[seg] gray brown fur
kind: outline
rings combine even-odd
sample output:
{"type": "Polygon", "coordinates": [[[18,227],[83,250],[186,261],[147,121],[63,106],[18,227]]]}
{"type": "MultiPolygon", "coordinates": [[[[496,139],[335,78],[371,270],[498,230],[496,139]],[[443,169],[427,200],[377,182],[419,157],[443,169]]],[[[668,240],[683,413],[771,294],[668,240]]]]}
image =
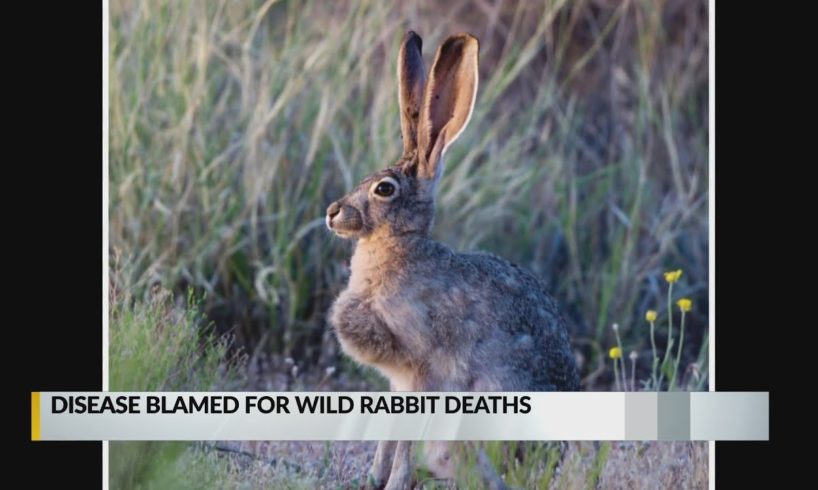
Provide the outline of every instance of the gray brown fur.
{"type": "MultiPolygon", "coordinates": [[[[411,32],[404,37],[399,56],[400,100],[404,153],[395,165],[365,178],[350,194],[331,204],[327,211],[327,226],[341,237],[357,239],[348,285],[335,302],[328,316],[344,351],[357,361],[374,367],[390,380],[393,391],[574,391],[580,388],[570,341],[556,303],[535,275],[497,256],[482,252],[458,253],[429,237],[434,215],[434,189],[442,171],[444,151],[464,129],[472,112],[477,86],[478,41],[470,34],[450,36],[440,47],[426,83],[419,36],[411,32]]],[[[381,442],[370,473],[373,482],[392,488],[409,488],[412,476],[411,442],[381,442]]],[[[427,457],[430,468],[440,476],[453,476],[452,454],[446,444],[428,444],[427,457]]],[[[494,486],[501,486],[501,481],[494,477],[494,486]]]]}

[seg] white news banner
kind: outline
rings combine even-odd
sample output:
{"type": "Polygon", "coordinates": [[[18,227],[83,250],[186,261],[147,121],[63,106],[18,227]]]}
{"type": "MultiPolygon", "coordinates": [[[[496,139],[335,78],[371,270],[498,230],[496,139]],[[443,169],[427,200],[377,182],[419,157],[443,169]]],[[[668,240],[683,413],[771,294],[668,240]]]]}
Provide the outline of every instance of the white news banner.
{"type": "Polygon", "coordinates": [[[767,440],[769,435],[769,394],[765,392],[494,392],[487,393],[289,392],[32,392],[32,440],[415,440],[767,440]]]}

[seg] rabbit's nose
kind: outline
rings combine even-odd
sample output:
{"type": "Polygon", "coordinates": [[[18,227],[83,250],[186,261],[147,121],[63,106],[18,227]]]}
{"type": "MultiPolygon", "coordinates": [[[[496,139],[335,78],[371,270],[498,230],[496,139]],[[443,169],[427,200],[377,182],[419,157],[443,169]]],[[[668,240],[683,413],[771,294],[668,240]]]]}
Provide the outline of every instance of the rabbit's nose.
{"type": "Polygon", "coordinates": [[[341,205],[336,201],[336,202],[331,203],[327,209],[327,216],[328,216],[330,220],[335,217],[339,213],[341,209],[341,205]]]}

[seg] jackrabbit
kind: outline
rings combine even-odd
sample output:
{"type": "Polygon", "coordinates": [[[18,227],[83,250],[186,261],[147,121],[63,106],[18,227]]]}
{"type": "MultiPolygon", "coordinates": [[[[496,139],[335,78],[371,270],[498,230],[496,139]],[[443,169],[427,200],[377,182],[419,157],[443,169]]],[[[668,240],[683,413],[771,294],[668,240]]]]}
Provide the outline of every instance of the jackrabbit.
{"type": "MultiPolygon", "coordinates": [[[[580,387],[573,354],[557,304],[546,292],[541,282],[531,273],[497,256],[482,252],[459,253],[431,239],[435,189],[443,169],[443,154],[467,126],[474,106],[478,84],[478,40],[468,33],[451,36],[439,47],[427,79],[421,52],[422,39],[411,30],[403,37],[398,60],[399,102],[404,153],[395,164],[366,178],[351,192],[327,208],[326,224],[337,236],[358,240],[351,262],[350,282],[332,306],[329,317],[344,352],[360,363],[373,366],[389,379],[392,391],[576,391],[580,387]]],[[[391,489],[408,488],[413,477],[412,442],[381,441],[369,477],[371,482],[391,489]]],[[[428,467],[439,477],[452,478],[454,462],[446,442],[425,445],[428,467]]]]}

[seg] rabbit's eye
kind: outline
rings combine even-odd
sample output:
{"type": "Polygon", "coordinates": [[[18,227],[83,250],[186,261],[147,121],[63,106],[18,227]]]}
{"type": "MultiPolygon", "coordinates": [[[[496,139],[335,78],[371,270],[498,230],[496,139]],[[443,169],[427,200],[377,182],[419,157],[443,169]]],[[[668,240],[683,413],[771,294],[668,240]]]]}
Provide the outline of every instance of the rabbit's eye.
{"type": "Polygon", "coordinates": [[[374,191],[378,195],[384,197],[388,197],[392,195],[395,191],[395,186],[391,183],[387,181],[383,181],[378,183],[374,191]]]}
{"type": "Polygon", "coordinates": [[[371,186],[369,192],[373,195],[385,201],[390,201],[396,198],[400,190],[398,183],[393,177],[383,177],[381,180],[371,186]]]}

